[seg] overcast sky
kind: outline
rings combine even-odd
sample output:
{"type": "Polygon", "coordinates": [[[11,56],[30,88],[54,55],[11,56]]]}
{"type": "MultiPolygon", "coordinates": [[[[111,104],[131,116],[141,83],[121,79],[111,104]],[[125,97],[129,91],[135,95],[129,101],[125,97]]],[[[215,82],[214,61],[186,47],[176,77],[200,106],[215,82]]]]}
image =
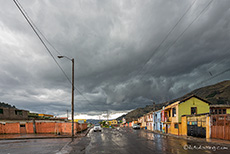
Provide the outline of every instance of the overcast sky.
{"type": "MultiPolygon", "coordinates": [[[[19,0],[19,2],[33,22],[46,38],[52,46],[42,37],[58,63],[66,73],[71,80],[71,62],[67,59],[58,59],[57,55],[61,54],[75,59],[75,86],[81,93],[75,90],[75,113],[92,117],[99,114],[105,114],[108,109],[110,114],[114,113],[121,114],[138,107],[143,107],[153,102],[160,103],[177,98],[197,88],[230,79],[230,71],[202,84],[198,83],[230,68],[230,0],[196,0],[78,0],[19,0]],[[56,52],[52,47],[57,48],[56,52]]],[[[12,0],[0,0],[0,101],[14,105],[18,108],[40,113],[44,113],[64,116],[67,110],[71,111],[71,85],[46,49],[33,31],[12,0]]]]}

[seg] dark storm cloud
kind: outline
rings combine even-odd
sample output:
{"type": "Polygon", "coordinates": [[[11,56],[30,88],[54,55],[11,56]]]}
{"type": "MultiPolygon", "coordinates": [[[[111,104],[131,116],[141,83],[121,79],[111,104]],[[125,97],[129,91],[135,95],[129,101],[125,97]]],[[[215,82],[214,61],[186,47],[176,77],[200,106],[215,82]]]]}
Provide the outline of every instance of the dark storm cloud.
{"type": "MultiPolygon", "coordinates": [[[[75,90],[76,112],[103,112],[107,110],[119,111],[142,107],[155,101],[159,103],[173,99],[201,86],[197,84],[210,77],[210,71],[213,75],[228,69],[230,55],[229,50],[230,32],[230,4],[229,0],[213,1],[197,20],[194,20],[210,1],[196,1],[192,6],[193,1],[176,0],[172,1],[157,1],[152,0],[146,1],[137,0],[113,1],[37,1],[21,0],[19,1],[36,25],[54,47],[62,54],[75,59],[75,80],[76,86],[84,96],[84,98],[75,90]],[[191,8],[161,46],[157,48],[161,42],[177,22],[192,4],[191,8]]],[[[65,114],[66,110],[70,110],[71,92],[71,85],[57,66],[52,58],[39,41],[13,2],[0,0],[0,19],[0,67],[0,92],[1,100],[17,106],[17,107],[39,112],[55,114],[65,114]]],[[[65,59],[57,59],[57,60],[71,80],[71,62],[65,59]]],[[[209,81],[202,86],[229,79],[229,72],[209,81]]],[[[54,57],[60,54],[48,45],[54,57]]]]}

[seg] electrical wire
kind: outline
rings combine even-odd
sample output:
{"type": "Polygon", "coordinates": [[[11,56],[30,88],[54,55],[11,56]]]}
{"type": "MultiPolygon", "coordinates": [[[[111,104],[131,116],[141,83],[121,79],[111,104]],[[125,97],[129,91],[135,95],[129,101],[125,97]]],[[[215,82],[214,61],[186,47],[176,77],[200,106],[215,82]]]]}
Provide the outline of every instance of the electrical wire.
{"type": "MultiPolygon", "coordinates": [[[[46,38],[33,22],[29,17],[28,15],[21,5],[17,0],[13,0],[15,4],[22,14],[23,16],[29,24],[32,29],[39,39],[45,48],[48,52],[59,68],[67,79],[72,86],[72,82],[71,81],[63,69],[59,64],[51,52],[48,47],[45,43],[41,37],[38,33],[39,32],[43,37],[55,51],[59,54],[60,54],[60,53],[46,38]]],[[[78,91],[78,92],[89,104],[93,106],[93,105],[83,94],[74,84],[74,89],[78,91]]],[[[98,111],[99,109],[94,106],[98,111]]]]}
{"type": "MultiPolygon", "coordinates": [[[[163,51],[163,55],[159,58],[160,60],[158,61],[162,61],[164,56],[165,56],[165,55],[173,46],[173,45],[177,44],[176,43],[184,34],[192,25],[207,9],[213,1],[214,0],[209,1],[209,2],[198,15],[199,16],[196,16],[193,20],[184,30],[176,39],[168,48],[164,53],[163,51]]],[[[143,75],[141,79],[142,79],[144,75],[143,75]]],[[[152,58],[151,56],[150,60],[152,58]]]]}
{"type": "Polygon", "coordinates": [[[225,73],[230,71],[230,68],[227,69],[221,72],[216,74],[217,75],[214,75],[211,77],[196,84],[197,85],[201,85],[219,76],[225,73]]]}
{"type": "Polygon", "coordinates": [[[152,58],[159,50],[163,43],[167,40],[170,35],[175,29],[182,20],[192,7],[195,3],[197,1],[195,0],[194,0],[192,4],[190,6],[184,13],[176,23],[171,29],[168,33],[156,48],[155,50],[154,48],[154,51],[150,56],[144,63],[144,64],[141,68],[137,73],[135,76],[139,76],[137,75],[142,73],[141,72],[145,69],[144,68],[147,64],[152,58]]]}

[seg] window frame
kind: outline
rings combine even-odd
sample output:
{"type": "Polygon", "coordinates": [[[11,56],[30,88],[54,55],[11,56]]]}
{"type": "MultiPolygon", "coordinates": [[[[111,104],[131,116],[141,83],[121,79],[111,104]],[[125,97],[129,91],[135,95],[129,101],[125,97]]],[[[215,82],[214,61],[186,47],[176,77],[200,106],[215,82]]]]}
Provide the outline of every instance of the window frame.
{"type": "Polygon", "coordinates": [[[174,126],[175,129],[178,129],[179,128],[179,124],[177,123],[175,123],[174,126]]]}
{"type": "Polygon", "coordinates": [[[172,109],[172,117],[176,117],[176,107],[175,107],[173,108],[172,109]]]}
{"type": "Polygon", "coordinates": [[[4,114],[4,109],[0,108],[0,114],[4,114]]]}
{"type": "Polygon", "coordinates": [[[225,110],[224,108],[222,111],[222,114],[226,114],[227,112],[226,108],[225,110]]]}
{"type": "Polygon", "coordinates": [[[191,107],[191,115],[193,115],[197,114],[197,107],[191,107]],[[195,109],[195,112],[193,112],[193,109],[195,109]]]}

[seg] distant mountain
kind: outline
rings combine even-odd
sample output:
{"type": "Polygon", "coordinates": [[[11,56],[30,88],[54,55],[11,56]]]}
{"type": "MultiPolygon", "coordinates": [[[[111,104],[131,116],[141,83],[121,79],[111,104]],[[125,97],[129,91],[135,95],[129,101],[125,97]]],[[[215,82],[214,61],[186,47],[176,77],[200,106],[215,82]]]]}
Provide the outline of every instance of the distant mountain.
{"type": "Polygon", "coordinates": [[[192,95],[197,95],[197,96],[207,100],[212,104],[230,104],[230,80],[228,80],[216,84],[204,87],[194,90],[191,92],[179,98],[169,102],[170,105],[171,103],[182,99],[192,95]]]}
{"type": "Polygon", "coordinates": [[[11,108],[16,108],[16,107],[9,104],[8,103],[0,102],[0,107],[11,108]]]}
{"type": "Polygon", "coordinates": [[[87,119],[86,122],[88,123],[97,124],[102,121],[104,120],[99,120],[91,119],[87,119]]]}
{"type": "MultiPolygon", "coordinates": [[[[157,110],[161,109],[164,106],[171,104],[176,101],[181,100],[192,95],[197,95],[197,96],[209,101],[212,104],[230,104],[230,80],[228,80],[216,84],[204,87],[194,90],[191,92],[181,97],[170,101],[155,105],[155,109],[157,110]]],[[[127,114],[117,118],[117,120],[121,120],[124,116],[126,120],[127,121],[137,120],[137,118],[153,110],[154,110],[154,106],[153,105],[149,105],[144,108],[138,108],[128,113],[127,114]]]]}

